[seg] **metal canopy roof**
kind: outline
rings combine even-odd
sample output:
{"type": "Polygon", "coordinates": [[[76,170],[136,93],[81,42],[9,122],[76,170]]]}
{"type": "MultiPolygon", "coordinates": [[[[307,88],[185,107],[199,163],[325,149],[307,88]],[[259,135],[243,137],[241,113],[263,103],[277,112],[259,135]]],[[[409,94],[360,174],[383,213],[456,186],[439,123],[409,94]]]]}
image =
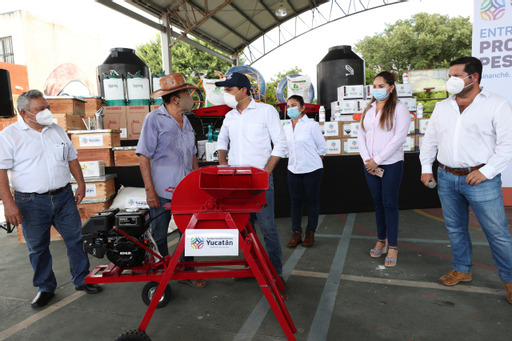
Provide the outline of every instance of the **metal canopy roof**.
{"type": "MultiPolygon", "coordinates": [[[[248,63],[251,64],[276,48],[293,39],[314,29],[341,18],[375,8],[405,1],[403,0],[250,0],[127,0],[115,2],[111,0],[96,0],[96,1],[125,14],[175,38],[181,40],[235,64],[239,55],[243,54],[248,63]],[[276,15],[276,9],[282,4],[286,8],[287,16],[280,17],[276,15]],[[220,52],[214,51],[188,37],[190,36],[199,39],[220,52]],[[150,16],[138,14],[137,10],[144,12],[150,16]],[[131,5],[135,10],[130,9],[131,5]]],[[[171,47],[175,40],[170,40],[171,47]]]]}

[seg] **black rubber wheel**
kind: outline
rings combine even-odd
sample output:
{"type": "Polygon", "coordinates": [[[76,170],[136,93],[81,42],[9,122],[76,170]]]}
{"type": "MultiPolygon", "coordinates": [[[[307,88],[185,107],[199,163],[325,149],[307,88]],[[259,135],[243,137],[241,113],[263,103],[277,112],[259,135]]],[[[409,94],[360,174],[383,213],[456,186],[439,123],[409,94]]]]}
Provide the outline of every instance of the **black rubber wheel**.
{"type": "Polygon", "coordinates": [[[119,336],[115,341],[151,341],[151,338],[144,332],[137,330],[128,330],[119,336]]]}
{"type": "MultiPolygon", "coordinates": [[[[144,303],[148,306],[150,305],[152,297],[156,291],[159,284],[160,283],[156,282],[152,281],[152,282],[147,283],[144,287],[142,291],[142,299],[144,303]]],[[[157,306],[157,308],[161,308],[166,306],[169,301],[171,297],[171,286],[167,285],[161,298],[157,306]]]]}

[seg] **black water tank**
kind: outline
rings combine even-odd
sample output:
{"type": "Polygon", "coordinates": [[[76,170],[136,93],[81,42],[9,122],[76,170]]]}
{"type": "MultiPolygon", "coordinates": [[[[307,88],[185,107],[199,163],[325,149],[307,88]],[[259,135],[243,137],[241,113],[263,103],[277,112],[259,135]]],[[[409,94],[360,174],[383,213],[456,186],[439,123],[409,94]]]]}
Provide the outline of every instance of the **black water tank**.
{"type": "Polygon", "coordinates": [[[4,69],[0,69],[0,117],[5,118],[9,118],[14,116],[13,101],[11,89],[10,76],[9,71],[4,69]]]}
{"type": "Polygon", "coordinates": [[[105,96],[103,88],[103,80],[105,75],[109,75],[111,70],[115,70],[119,75],[126,79],[128,73],[134,74],[139,71],[146,79],[151,80],[151,73],[149,67],[136,55],[135,50],[127,48],[112,48],[109,55],[102,65],[97,66],[98,82],[98,87],[100,90],[100,94],[103,98],[105,96]]]}
{"type": "Polygon", "coordinates": [[[344,85],[365,85],[365,61],[352,51],[351,46],[345,45],[330,47],[328,53],[317,66],[317,81],[318,103],[325,106],[326,112],[330,112],[330,108],[331,102],[337,101],[337,87],[344,85]]]}

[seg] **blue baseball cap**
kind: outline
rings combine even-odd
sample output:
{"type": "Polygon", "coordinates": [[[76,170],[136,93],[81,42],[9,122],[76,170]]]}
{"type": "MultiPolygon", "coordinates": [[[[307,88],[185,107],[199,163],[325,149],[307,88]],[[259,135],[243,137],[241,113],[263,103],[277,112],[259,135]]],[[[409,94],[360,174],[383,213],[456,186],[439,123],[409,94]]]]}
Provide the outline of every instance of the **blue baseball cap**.
{"type": "Polygon", "coordinates": [[[237,72],[234,72],[228,76],[225,80],[216,82],[215,83],[216,86],[227,87],[231,87],[246,88],[250,94],[251,88],[251,84],[248,78],[248,77],[241,73],[237,72]]]}

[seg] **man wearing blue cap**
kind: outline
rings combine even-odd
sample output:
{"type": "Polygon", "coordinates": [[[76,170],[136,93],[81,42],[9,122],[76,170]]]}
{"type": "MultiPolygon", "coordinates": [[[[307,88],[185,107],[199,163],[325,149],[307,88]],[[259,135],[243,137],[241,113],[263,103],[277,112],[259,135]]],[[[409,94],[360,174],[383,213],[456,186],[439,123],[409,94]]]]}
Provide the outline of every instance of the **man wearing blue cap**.
{"type": "MultiPolygon", "coordinates": [[[[250,90],[251,86],[249,79],[243,74],[235,72],[223,81],[216,82],[215,86],[223,86],[225,90],[224,97],[225,103],[233,109],[226,114],[218,138],[217,147],[220,165],[228,165],[227,156],[229,157],[229,166],[247,165],[263,169],[269,173],[269,186],[266,192],[267,207],[262,207],[261,212],[255,214],[263,234],[268,255],[278,275],[282,278],[282,255],[280,241],[274,218],[274,187],[272,173],[274,168],[287,151],[287,142],[278,113],[272,105],[257,102],[252,98],[250,90]]],[[[251,217],[251,223],[253,226],[254,213],[251,217]]]]}

